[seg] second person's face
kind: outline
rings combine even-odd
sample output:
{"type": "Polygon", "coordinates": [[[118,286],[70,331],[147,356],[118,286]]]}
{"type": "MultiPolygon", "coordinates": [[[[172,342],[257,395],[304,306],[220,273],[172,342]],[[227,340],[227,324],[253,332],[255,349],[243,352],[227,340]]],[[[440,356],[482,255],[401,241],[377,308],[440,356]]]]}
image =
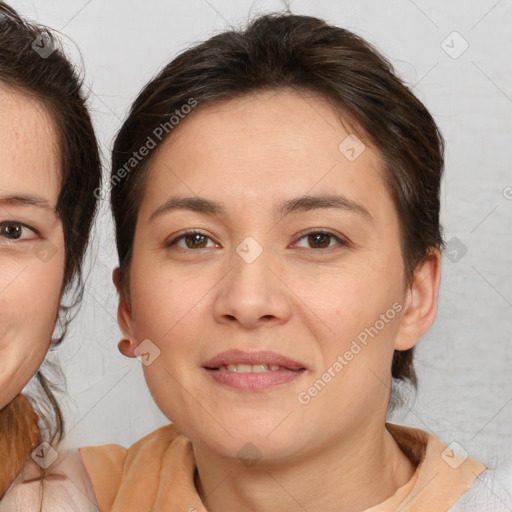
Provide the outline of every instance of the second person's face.
{"type": "Polygon", "coordinates": [[[308,453],[356,438],[370,421],[383,425],[387,409],[392,355],[397,344],[415,343],[400,336],[401,318],[407,297],[397,212],[382,179],[380,158],[374,148],[357,145],[325,100],[283,91],[252,96],[197,110],[177,128],[152,161],[137,221],[131,269],[130,304],[120,311],[121,322],[134,346],[145,340],[145,379],[158,406],[196,445],[234,459],[244,446],[256,446],[266,460],[296,460],[308,453]]]}

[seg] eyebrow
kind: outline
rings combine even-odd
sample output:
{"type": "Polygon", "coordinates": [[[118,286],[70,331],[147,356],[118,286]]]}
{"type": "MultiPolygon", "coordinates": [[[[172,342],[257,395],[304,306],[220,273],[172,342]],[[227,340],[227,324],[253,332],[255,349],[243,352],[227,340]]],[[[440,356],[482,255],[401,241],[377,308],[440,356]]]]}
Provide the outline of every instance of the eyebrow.
{"type": "Polygon", "coordinates": [[[0,195],[0,206],[33,206],[49,210],[54,213],[56,210],[50,204],[47,200],[39,196],[31,195],[0,195]]]}
{"type": "MultiPolygon", "coordinates": [[[[355,213],[365,217],[371,220],[372,216],[364,206],[341,195],[307,195],[286,200],[274,206],[274,216],[282,218],[288,215],[319,209],[323,209],[334,208],[355,213]]],[[[226,204],[199,197],[187,197],[171,196],[151,214],[149,221],[165,213],[175,210],[189,210],[195,212],[218,216],[227,216],[227,211],[226,204]]]]}
{"type": "Polygon", "coordinates": [[[366,217],[370,219],[372,218],[369,212],[364,206],[341,195],[308,195],[291,199],[281,202],[275,209],[276,216],[283,217],[290,214],[304,212],[316,209],[322,209],[335,208],[355,213],[366,217]]]}
{"type": "Polygon", "coordinates": [[[213,215],[221,216],[225,216],[227,211],[224,204],[203,198],[197,197],[184,197],[172,196],[152,213],[149,219],[150,221],[163,214],[175,210],[186,210],[213,215]]]}

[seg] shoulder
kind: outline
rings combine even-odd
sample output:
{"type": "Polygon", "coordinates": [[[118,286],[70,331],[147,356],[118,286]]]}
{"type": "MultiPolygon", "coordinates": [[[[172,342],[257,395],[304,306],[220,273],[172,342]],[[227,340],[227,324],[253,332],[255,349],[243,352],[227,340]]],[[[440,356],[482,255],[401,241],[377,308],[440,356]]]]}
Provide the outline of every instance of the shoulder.
{"type": "Polygon", "coordinates": [[[31,458],[27,459],[23,469],[10,487],[0,503],[0,512],[12,512],[17,511],[36,512],[94,512],[98,511],[93,489],[77,450],[63,450],[58,452],[54,450],[52,457],[56,460],[47,459],[43,465],[44,469],[31,458]]]}
{"type": "Polygon", "coordinates": [[[492,467],[481,473],[469,490],[461,496],[459,500],[449,512],[477,512],[484,510],[487,512],[503,512],[512,510],[512,462],[509,462],[492,467]]]}
{"type": "Polygon", "coordinates": [[[173,425],[169,424],[154,431],[137,441],[127,449],[117,444],[108,444],[93,446],[82,447],[79,451],[85,465],[89,474],[103,468],[105,472],[110,471],[116,471],[124,466],[127,458],[132,458],[137,454],[148,449],[155,449],[168,447],[175,439],[181,435],[177,428],[173,425]]]}
{"type": "Polygon", "coordinates": [[[183,436],[174,424],[170,424],[159,428],[144,437],[129,447],[130,448],[126,451],[127,459],[131,459],[140,456],[141,454],[151,450],[154,453],[160,453],[167,450],[167,449],[183,439],[183,436]]]}
{"type": "Polygon", "coordinates": [[[167,450],[181,434],[175,426],[170,424],[156,430],[142,438],[127,449],[119,445],[111,444],[84,447],[80,448],[80,454],[92,484],[100,510],[110,510],[123,480],[130,468],[146,469],[154,474],[158,464],[152,467],[158,459],[159,455],[167,450]]]}

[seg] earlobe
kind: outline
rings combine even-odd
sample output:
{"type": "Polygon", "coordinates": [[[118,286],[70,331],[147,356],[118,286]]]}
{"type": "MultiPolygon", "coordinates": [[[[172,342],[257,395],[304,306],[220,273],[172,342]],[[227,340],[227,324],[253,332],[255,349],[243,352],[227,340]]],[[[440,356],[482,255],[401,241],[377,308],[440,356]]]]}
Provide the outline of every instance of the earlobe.
{"type": "Polygon", "coordinates": [[[404,303],[404,308],[399,330],[395,343],[395,350],[407,350],[415,346],[421,337],[426,333],[433,323],[437,312],[438,296],[440,282],[441,266],[441,253],[437,248],[431,250],[427,258],[417,266],[413,278],[407,291],[404,303]]]}
{"type": "Polygon", "coordinates": [[[123,291],[123,286],[120,277],[120,271],[119,267],[116,267],[113,272],[112,278],[119,295],[119,301],[117,315],[117,320],[124,337],[118,344],[119,351],[126,357],[135,358],[136,356],[134,352],[137,346],[137,342],[133,328],[133,319],[131,305],[127,300],[123,291]]]}
{"type": "Polygon", "coordinates": [[[134,350],[133,343],[129,340],[125,338],[124,338],[119,341],[118,345],[118,349],[120,353],[127,357],[134,358],[136,357],[134,350]]]}

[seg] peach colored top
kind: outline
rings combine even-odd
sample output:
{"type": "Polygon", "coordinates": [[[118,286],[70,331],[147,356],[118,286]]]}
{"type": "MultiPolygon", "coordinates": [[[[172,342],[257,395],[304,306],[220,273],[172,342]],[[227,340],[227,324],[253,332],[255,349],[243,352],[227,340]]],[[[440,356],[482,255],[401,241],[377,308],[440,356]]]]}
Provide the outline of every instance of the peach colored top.
{"type": "MultiPolygon", "coordinates": [[[[79,449],[94,488],[100,512],[182,512],[186,511],[207,512],[196,490],[194,483],[195,464],[191,442],[172,424],[158,429],[137,442],[128,449],[113,444],[79,449]]],[[[452,453],[437,437],[421,430],[386,423],[386,427],[402,450],[417,468],[411,480],[397,490],[395,494],[383,502],[371,508],[365,512],[392,512],[399,508],[401,512],[446,512],[473,484],[478,477],[486,468],[481,462],[452,453]]]]}

